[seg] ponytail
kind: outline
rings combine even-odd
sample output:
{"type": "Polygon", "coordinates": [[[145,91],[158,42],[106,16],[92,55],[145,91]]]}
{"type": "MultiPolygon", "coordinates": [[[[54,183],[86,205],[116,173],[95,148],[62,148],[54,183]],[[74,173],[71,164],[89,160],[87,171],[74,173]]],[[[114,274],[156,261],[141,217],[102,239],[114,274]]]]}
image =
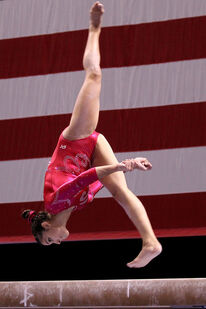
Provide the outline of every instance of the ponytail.
{"type": "Polygon", "coordinates": [[[42,211],[41,211],[37,213],[33,210],[27,209],[28,210],[24,210],[21,215],[23,219],[26,219],[31,225],[32,233],[38,243],[41,243],[42,236],[42,232],[45,230],[42,226],[41,223],[45,221],[50,221],[51,217],[51,216],[48,212],[42,211]]]}

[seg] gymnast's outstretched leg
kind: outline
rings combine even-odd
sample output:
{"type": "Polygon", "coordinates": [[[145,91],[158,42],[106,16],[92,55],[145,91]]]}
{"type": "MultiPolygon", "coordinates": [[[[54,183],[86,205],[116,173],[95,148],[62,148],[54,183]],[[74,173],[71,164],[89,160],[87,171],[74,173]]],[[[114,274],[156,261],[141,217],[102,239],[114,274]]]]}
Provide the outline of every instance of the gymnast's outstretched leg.
{"type": "Polygon", "coordinates": [[[83,59],[83,66],[85,70],[86,74],[84,82],[82,87],[76,100],[71,119],[69,126],[64,130],[63,135],[66,139],[73,140],[83,138],[88,136],[93,133],[96,128],[98,122],[99,112],[99,101],[101,86],[101,78],[100,59],[99,42],[99,38],[101,30],[101,17],[104,12],[103,5],[97,1],[92,7],[90,11],[90,21],[89,32],[86,46],[83,59]]]}
{"type": "MultiPolygon", "coordinates": [[[[126,182],[125,177],[122,171],[118,171],[105,177],[100,180],[104,185],[111,193],[115,199],[123,208],[130,219],[138,230],[142,238],[143,242],[142,250],[138,256],[131,262],[127,264],[130,267],[143,267],[148,264],[151,260],[161,253],[162,249],[160,244],[155,236],[146,212],[144,207],[141,202],[128,188],[126,182]]],[[[95,153],[94,157],[93,166],[112,165],[119,164],[109,144],[102,134],[100,135],[95,149],[95,153]]]]}

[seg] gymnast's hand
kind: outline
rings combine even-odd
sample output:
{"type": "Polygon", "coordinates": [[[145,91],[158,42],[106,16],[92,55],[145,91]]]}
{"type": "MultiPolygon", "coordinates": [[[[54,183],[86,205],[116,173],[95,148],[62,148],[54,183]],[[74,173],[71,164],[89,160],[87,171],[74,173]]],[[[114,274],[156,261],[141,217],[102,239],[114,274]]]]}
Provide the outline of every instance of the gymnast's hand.
{"type": "Polygon", "coordinates": [[[152,168],[152,164],[145,158],[139,157],[140,158],[131,159],[127,159],[118,164],[118,169],[121,171],[126,172],[130,171],[130,172],[134,170],[135,169],[137,169],[145,171],[150,170],[152,168]]]}

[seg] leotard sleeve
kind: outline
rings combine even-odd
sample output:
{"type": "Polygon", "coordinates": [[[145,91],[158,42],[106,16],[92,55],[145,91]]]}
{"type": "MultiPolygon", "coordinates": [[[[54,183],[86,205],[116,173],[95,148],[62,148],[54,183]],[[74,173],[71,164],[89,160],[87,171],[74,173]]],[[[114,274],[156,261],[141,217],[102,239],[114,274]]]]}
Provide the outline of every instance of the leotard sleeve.
{"type": "Polygon", "coordinates": [[[56,195],[55,202],[58,202],[59,200],[63,201],[71,198],[87,187],[91,184],[97,181],[98,179],[97,173],[95,168],[90,168],[92,169],[87,170],[81,174],[71,181],[65,183],[61,186],[60,186],[56,195]]]}

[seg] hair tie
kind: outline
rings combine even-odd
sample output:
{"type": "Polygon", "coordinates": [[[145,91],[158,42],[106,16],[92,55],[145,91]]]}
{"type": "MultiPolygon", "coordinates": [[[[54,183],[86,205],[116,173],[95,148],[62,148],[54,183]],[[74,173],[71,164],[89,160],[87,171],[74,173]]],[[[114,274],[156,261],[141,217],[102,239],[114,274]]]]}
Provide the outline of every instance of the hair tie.
{"type": "Polygon", "coordinates": [[[28,219],[28,221],[31,225],[32,221],[32,220],[36,215],[35,211],[30,211],[29,214],[28,219]]]}

